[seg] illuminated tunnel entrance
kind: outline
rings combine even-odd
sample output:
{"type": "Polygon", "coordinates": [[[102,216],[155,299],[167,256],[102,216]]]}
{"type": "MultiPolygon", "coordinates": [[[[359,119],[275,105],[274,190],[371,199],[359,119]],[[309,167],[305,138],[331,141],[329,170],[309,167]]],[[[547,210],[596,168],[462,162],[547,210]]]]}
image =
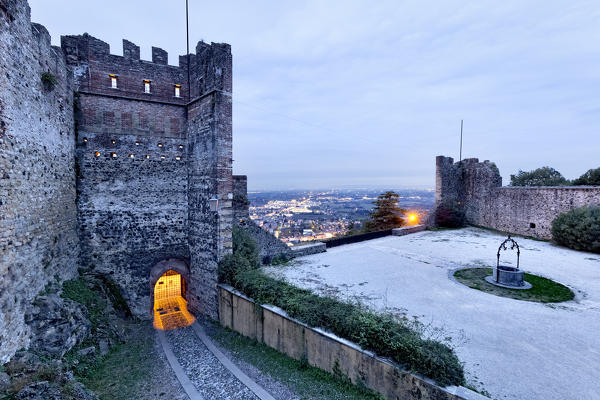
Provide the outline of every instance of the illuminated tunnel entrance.
{"type": "Polygon", "coordinates": [[[154,286],[153,324],[156,329],[165,330],[170,330],[191,325],[195,320],[194,316],[187,310],[187,302],[185,299],[185,281],[181,274],[173,270],[168,270],[157,280],[154,286]]]}

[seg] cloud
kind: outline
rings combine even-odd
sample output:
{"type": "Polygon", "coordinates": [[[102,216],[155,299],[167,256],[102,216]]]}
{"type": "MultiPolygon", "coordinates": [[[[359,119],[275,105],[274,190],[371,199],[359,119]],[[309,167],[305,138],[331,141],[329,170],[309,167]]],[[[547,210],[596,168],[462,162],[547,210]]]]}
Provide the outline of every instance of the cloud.
{"type": "MultiPolygon", "coordinates": [[[[599,126],[600,54],[597,50],[600,10],[594,1],[482,1],[473,3],[453,1],[319,1],[191,2],[191,38],[231,43],[234,57],[234,171],[249,175],[249,188],[332,187],[352,182],[360,186],[383,182],[392,186],[434,185],[434,157],[440,153],[458,158],[458,140],[461,117],[465,119],[464,156],[494,160],[507,180],[509,174],[550,164],[571,179],[596,166],[600,144],[599,126]]],[[[31,1],[33,19],[47,26],[56,42],[60,34],[88,32],[111,43],[112,52],[120,54],[120,37],[128,38],[142,46],[142,56],[148,58],[151,45],[167,48],[172,61],[185,52],[185,31],[183,7],[173,7],[174,2],[140,1],[85,4],[69,0],[51,2],[31,1]]]]}

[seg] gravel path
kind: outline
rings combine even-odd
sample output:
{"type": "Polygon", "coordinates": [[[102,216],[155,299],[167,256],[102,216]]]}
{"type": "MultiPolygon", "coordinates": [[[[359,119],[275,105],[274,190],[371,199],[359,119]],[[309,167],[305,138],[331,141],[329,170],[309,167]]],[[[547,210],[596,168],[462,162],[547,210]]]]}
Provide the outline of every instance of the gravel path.
{"type": "Polygon", "coordinates": [[[194,332],[192,326],[187,327],[165,332],[168,342],[181,366],[196,388],[205,399],[240,400],[259,400],[256,396],[245,386],[231,374],[205,346],[194,332]]]}
{"type": "MultiPolygon", "coordinates": [[[[166,357],[156,335],[153,341],[153,354],[148,356],[155,358],[154,367],[151,372],[153,378],[150,379],[151,385],[138,393],[136,400],[154,400],[168,394],[168,400],[188,400],[188,397],[184,391],[167,361],[166,357]]],[[[153,327],[151,326],[146,334],[153,334],[153,327]]]]}
{"type": "MultiPolygon", "coordinates": [[[[214,344],[239,368],[254,381],[264,388],[277,400],[301,400],[301,397],[295,393],[292,389],[282,382],[261,371],[258,367],[243,360],[234,352],[220,345],[218,341],[214,339],[214,344]]],[[[213,337],[218,329],[223,329],[209,323],[204,323],[203,326],[209,336],[213,337]]]]}

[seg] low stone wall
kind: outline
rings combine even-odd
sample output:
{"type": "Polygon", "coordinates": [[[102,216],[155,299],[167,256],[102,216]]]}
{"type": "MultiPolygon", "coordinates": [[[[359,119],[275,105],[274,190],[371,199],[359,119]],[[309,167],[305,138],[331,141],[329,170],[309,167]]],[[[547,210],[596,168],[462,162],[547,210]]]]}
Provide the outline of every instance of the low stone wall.
{"type": "Polygon", "coordinates": [[[326,247],[325,243],[319,242],[309,244],[300,246],[295,246],[290,248],[291,250],[291,254],[295,257],[300,257],[319,253],[326,252],[326,247]]]}
{"type": "Polygon", "coordinates": [[[219,284],[219,316],[221,324],[247,337],[254,339],[295,359],[306,358],[309,364],[331,373],[337,367],[355,383],[361,382],[366,386],[382,394],[386,399],[395,400],[401,399],[406,400],[428,399],[443,400],[474,399],[486,399],[476,393],[462,387],[441,388],[427,379],[406,372],[388,360],[380,358],[369,352],[363,350],[355,344],[327,332],[312,328],[290,317],[282,310],[274,306],[262,305],[258,312],[253,301],[229,286],[219,284]]]}
{"type": "Polygon", "coordinates": [[[411,226],[407,226],[399,228],[396,228],[392,230],[392,235],[395,236],[402,236],[414,233],[420,232],[426,230],[426,225],[415,225],[411,226]]]}
{"type": "Polygon", "coordinates": [[[355,243],[384,237],[392,235],[392,229],[387,229],[389,230],[378,231],[358,234],[350,236],[344,236],[326,240],[325,243],[327,248],[335,247],[343,245],[355,243]]]}

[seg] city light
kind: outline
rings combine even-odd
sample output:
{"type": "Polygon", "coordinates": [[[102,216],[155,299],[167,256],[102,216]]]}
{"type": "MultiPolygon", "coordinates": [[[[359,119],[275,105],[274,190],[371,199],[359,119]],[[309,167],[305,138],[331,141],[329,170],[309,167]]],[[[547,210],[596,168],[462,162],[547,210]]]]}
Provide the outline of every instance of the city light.
{"type": "MultiPolygon", "coordinates": [[[[250,195],[249,217],[260,227],[274,235],[289,246],[300,245],[315,241],[320,241],[351,234],[361,233],[364,229],[364,223],[369,217],[369,213],[373,206],[373,200],[377,198],[377,190],[341,190],[308,192],[299,190],[286,193],[270,192],[255,192],[250,195]]],[[[433,203],[433,196],[430,192],[422,191],[405,190],[400,192],[403,206],[407,211],[403,216],[406,225],[412,226],[420,224],[426,215],[426,211],[433,203]]]]}

